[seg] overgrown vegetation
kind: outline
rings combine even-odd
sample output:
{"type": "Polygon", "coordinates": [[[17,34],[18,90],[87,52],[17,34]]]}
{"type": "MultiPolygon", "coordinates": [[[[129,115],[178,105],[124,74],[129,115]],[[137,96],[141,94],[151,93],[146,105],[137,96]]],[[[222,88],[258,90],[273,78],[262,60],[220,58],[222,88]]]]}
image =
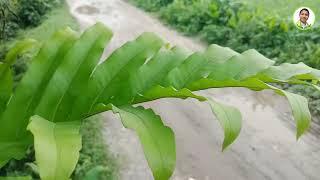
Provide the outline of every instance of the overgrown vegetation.
{"type": "MultiPolygon", "coordinates": [[[[102,132],[104,126],[103,119],[98,115],[87,119],[83,123],[81,128],[82,140],[82,148],[80,152],[79,160],[71,178],[74,180],[94,180],[92,179],[85,179],[90,171],[91,170],[96,168],[100,168],[98,172],[96,180],[111,180],[116,179],[117,175],[117,168],[116,161],[108,152],[103,136],[102,132]]],[[[14,159],[8,162],[5,166],[1,168],[0,173],[0,177],[7,176],[12,177],[31,176],[33,180],[40,179],[39,174],[35,164],[34,148],[30,147],[27,151],[25,157],[19,161],[14,159]]]]}
{"type": "Polygon", "coordinates": [[[82,148],[80,154],[79,160],[72,177],[73,180],[82,180],[88,173],[91,170],[98,167],[101,167],[101,170],[99,170],[99,178],[95,180],[111,180],[116,179],[117,175],[117,166],[116,161],[108,152],[106,148],[105,139],[103,138],[104,122],[102,118],[98,114],[88,119],[83,122],[81,131],[82,137],[82,148]]]}
{"type": "Polygon", "coordinates": [[[1,16],[0,25],[1,29],[0,30],[0,40],[7,40],[14,37],[19,29],[24,29],[30,27],[39,25],[44,18],[46,13],[55,7],[62,3],[62,0],[12,0],[14,1],[8,0],[0,0],[0,18],[1,16]]]}
{"type": "MultiPolygon", "coordinates": [[[[21,0],[13,1],[3,0],[5,1],[0,1],[3,5],[1,7],[12,13],[7,15],[5,22],[6,23],[5,28],[9,28],[11,34],[4,33],[4,38],[0,38],[0,61],[4,59],[5,54],[7,53],[9,48],[11,47],[19,40],[26,38],[26,37],[35,39],[41,41],[45,41],[57,30],[67,26],[77,29],[77,24],[71,16],[68,11],[68,7],[61,1],[53,0],[55,1],[43,1],[39,0],[25,1],[21,0]],[[49,14],[35,15],[31,15],[27,16],[31,19],[34,19],[33,16],[40,18],[37,22],[32,23],[34,26],[22,25],[22,17],[18,17],[18,13],[22,13],[31,14],[37,12],[32,12],[33,10],[38,11],[36,10],[45,7],[46,7],[45,10],[40,10],[44,13],[48,13],[49,14]],[[15,29],[8,27],[8,26],[13,23],[17,28],[15,29]],[[20,11],[19,8],[26,8],[26,10],[20,11]],[[10,5],[7,6],[3,4],[8,4],[10,1],[10,5]],[[61,21],[62,18],[65,21],[61,21]],[[9,6],[10,10],[7,9],[9,6]],[[16,17],[17,15],[19,22],[16,17]],[[40,26],[34,27],[36,25],[40,26]],[[14,13],[15,15],[11,15],[14,13]]],[[[27,68],[28,61],[33,53],[17,57],[20,59],[13,65],[15,76],[15,82],[18,82],[27,68]]]]}
{"type": "MultiPolygon", "coordinates": [[[[300,31],[292,24],[292,15],[295,9],[302,5],[295,2],[275,1],[273,6],[266,6],[272,0],[255,2],[249,1],[237,0],[239,1],[227,0],[173,0],[169,2],[161,4],[159,0],[128,0],[145,10],[155,12],[163,22],[172,26],[187,35],[197,36],[201,38],[209,44],[213,43],[229,47],[239,52],[252,48],[257,50],[267,57],[276,61],[277,64],[286,62],[291,63],[303,62],[308,65],[315,68],[320,68],[320,30],[318,22],[310,31],[300,31]],[[253,4],[259,4],[264,7],[255,6],[253,4]],[[274,7],[282,6],[278,10],[274,7]],[[288,12],[288,4],[291,8],[288,12]]],[[[317,92],[303,87],[299,85],[287,87],[292,90],[310,97],[310,107],[315,116],[319,116],[320,105],[318,96],[314,96],[317,92]]],[[[320,3],[315,1],[301,3],[305,5],[308,4],[315,10],[320,9],[320,3]]]]}

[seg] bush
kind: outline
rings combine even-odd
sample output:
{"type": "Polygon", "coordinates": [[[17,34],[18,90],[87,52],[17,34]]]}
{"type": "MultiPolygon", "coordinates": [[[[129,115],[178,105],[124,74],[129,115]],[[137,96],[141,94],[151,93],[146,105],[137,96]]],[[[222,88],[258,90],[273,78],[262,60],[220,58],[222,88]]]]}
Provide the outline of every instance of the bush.
{"type": "Polygon", "coordinates": [[[240,47],[244,44],[246,49],[247,47],[256,49],[263,54],[270,58],[275,58],[280,54],[281,46],[284,45],[287,40],[287,32],[288,30],[285,23],[273,18],[265,19],[263,20],[259,18],[252,18],[249,22],[241,21],[237,24],[236,28],[233,28],[234,35],[232,36],[232,40],[228,44],[233,47],[238,47],[240,51],[244,49],[240,47]]]}
{"type": "MultiPolygon", "coordinates": [[[[279,63],[287,62],[294,63],[301,61],[313,67],[320,68],[319,61],[320,46],[318,43],[320,40],[320,32],[319,28],[314,28],[310,31],[304,32],[299,31],[292,25],[291,20],[284,19],[275,15],[262,16],[257,9],[245,7],[243,3],[236,3],[230,0],[174,0],[160,7],[159,12],[160,18],[170,25],[176,28],[180,31],[188,35],[200,35],[207,43],[215,43],[224,46],[230,47],[240,52],[250,48],[256,49],[267,57],[275,60],[279,63]]],[[[149,4],[159,4],[157,0],[131,0],[143,8],[149,4]]]]}
{"type": "Polygon", "coordinates": [[[5,30],[1,33],[3,34],[3,39],[8,39],[12,38],[16,36],[17,32],[20,28],[19,24],[15,23],[17,22],[10,21],[6,23],[3,30],[5,30]]]}
{"type": "Polygon", "coordinates": [[[30,163],[35,161],[35,155],[33,147],[30,147],[26,153],[26,157],[20,160],[14,160],[14,159],[10,161],[5,166],[0,169],[0,175],[1,177],[5,176],[16,177],[23,176],[27,176],[31,175],[32,176],[34,180],[40,179],[35,169],[33,169],[33,165],[34,164],[30,163]]]}
{"type": "Polygon", "coordinates": [[[189,35],[196,34],[203,30],[207,26],[213,25],[220,26],[227,25],[230,20],[230,23],[236,19],[234,19],[235,11],[240,8],[240,3],[229,3],[229,1],[209,0],[193,1],[179,0],[175,0],[174,2],[168,5],[160,10],[160,17],[166,22],[175,27],[179,30],[189,35]],[[225,8],[219,8],[223,6],[225,8]]]}
{"type": "Polygon", "coordinates": [[[308,33],[302,33],[295,29],[293,29],[289,32],[289,36],[288,39],[285,43],[281,48],[281,52],[279,56],[279,62],[290,62],[292,63],[303,62],[308,65],[312,67],[320,69],[319,59],[320,47],[319,43],[318,43],[320,40],[319,35],[320,31],[317,29],[311,29],[313,30],[306,32],[308,33]]]}
{"type": "MultiPolygon", "coordinates": [[[[232,38],[234,35],[232,28],[228,27],[221,28],[220,26],[213,24],[204,27],[202,33],[202,38],[204,39],[210,44],[216,43],[217,44],[230,44],[230,41],[234,40],[232,38]]],[[[231,44],[237,43],[237,41],[235,41],[231,44]]]]}
{"type": "Polygon", "coordinates": [[[30,26],[34,26],[38,25],[41,21],[43,15],[45,15],[45,13],[51,9],[56,5],[59,4],[59,0],[18,0],[18,13],[19,20],[22,26],[25,27],[30,26]]]}
{"type": "Polygon", "coordinates": [[[0,3],[0,40],[6,40],[10,38],[15,36],[18,29],[19,29],[18,18],[14,9],[15,8],[14,4],[10,1],[6,0],[1,0],[0,3]]]}
{"type": "Polygon", "coordinates": [[[208,1],[200,2],[194,2],[190,5],[183,0],[176,0],[171,4],[164,9],[161,10],[160,15],[161,13],[161,18],[178,29],[179,30],[187,34],[194,34],[202,30],[202,29],[208,22],[208,20],[216,18],[215,17],[215,13],[214,11],[210,11],[211,5],[212,4],[208,1]]]}
{"type": "Polygon", "coordinates": [[[19,29],[23,29],[31,26],[32,27],[39,25],[41,21],[44,17],[46,13],[54,7],[62,3],[62,0],[20,0],[14,1],[4,0],[0,2],[0,9],[4,14],[1,13],[0,18],[0,40],[8,40],[15,37],[19,29]]]}
{"type": "Polygon", "coordinates": [[[138,6],[146,10],[147,11],[152,11],[150,12],[158,11],[162,8],[161,7],[167,6],[169,4],[173,2],[173,0],[129,0],[134,3],[138,6]]]}

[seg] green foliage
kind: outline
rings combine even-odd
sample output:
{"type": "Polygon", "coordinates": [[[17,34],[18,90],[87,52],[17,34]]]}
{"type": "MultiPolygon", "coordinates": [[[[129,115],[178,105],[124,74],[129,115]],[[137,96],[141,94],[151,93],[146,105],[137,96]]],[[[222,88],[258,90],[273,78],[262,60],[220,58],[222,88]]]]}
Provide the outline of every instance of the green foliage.
{"type": "Polygon", "coordinates": [[[306,96],[309,102],[309,106],[312,114],[315,116],[313,119],[315,122],[320,123],[320,119],[317,117],[320,117],[320,92],[311,87],[303,85],[295,85],[287,87],[288,91],[296,93],[301,95],[306,96]]]}
{"type": "Polygon", "coordinates": [[[19,176],[21,177],[0,177],[0,180],[31,180],[33,179],[29,176],[23,176],[25,177],[19,176]]]}
{"type": "Polygon", "coordinates": [[[6,23],[5,26],[2,27],[4,27],[2,32],[1,32],[3,39],[7,39],[11,38],[15,36],[17,32],[20,28],[19,24],[18,24],[14,22],[10,21],[6,23]]]}
{"type": "Polygon", "coordinates": [[[17,14],[19,18],[19,23],[24,27],[31,26],[35,26],[39,24],[41,22],[42,18],[46,13],[48,11],[58,4],[61,3],[60,0],[17,0],[18,6],[17,14]]]}
{"type": "MultiPolygon", "coordinates": [[[[199,36],[206,42],[210,44],[215,43],[223,46],[227,46],[237,51],[241,52],[252,48],[257,50],[267,57],[275,60],[277,64],[286,63],[295,63],[302,62],[314,68],[320,68],[320,44],[320,29],[316,23],[311,30],[303,32],[297,29],[292,23],[292,19],[291,15],[297,7],[309,5],[315,12],[320,4],[315,1],[294,2],[284,1],[258,1],[253,3],[245,0],[231,1],[227,0],[194,0],[190,1],[184,0],[175,0],[171,3],[158,9],[157,13],[164,22],[174,27],[187,35],[195,35],[199,36]],[[289,17],[287,12],[290,12],[289,17]]],[[[310,90],[308,96],[312,98],[309,105],[312,112],[317,112],[320,102],[311,94],[318,93],[314,90],[310,90]]],[[[131,0],[144,9],[149,9],[143,5],[147,0],[131,0]]],[[[155,0],[150,0],[147,2],[155,2],[155,0]]],[[[301,91],[297,90],[298,94],[301,91]]]]}
{"type": "Polygon", "coordinates": [[[29,39],[25,40],[17,43],[8,53],[3,61],[4,62],[0,62],[0,82],[4,82],[0,89],[0,101],[1,99],[0,108],[0,115],[4,110],[6,106],[6,103],[10,98],[13,87],[13,81],[12,74],[10,70],[10,66],[12,66],[17,58],[18,54],[23,52],[28,49],[32,48],[36,43],[36,41],[29,39]]]}
{"type": "Polygon", "coordinates": [[[16,160],[14,159],[8,162],[5,166],[0,169],[0,176],[2,177],[6,176],[11,177],[30,176],[29,175],[33,177],[33,179],[39,179],[39,177],[38,173],[34,171],[30,165],[30,162],[34,162],[35,161],[34,150],[33,148],[28,148],[26,152],[25,151],[26,154],[24,158],[20,160],[16,160]]]}
{"type": "Polygon", "coordinates": [[[107,146],[103,137],[104,123],[102,118],[99,115],[88,118],[90,119],[84,120],[80,131],[82,135],[82,148],[80,152],[80,157],[78,163],[72,176],[72,179],[79,180],[85,179],[93,176],[96,177],[100,177],[96,180],[105,179],[112,180],[116,175],[117,169],[117,165],[114,160],[108,152],[107,146]]]}
{"type": "Polygon", "coordinates": [[[188,34],[193,34],[202,30],[203,26],[206,24],[209,19],[211,19],[214,21],[215,16],[214,12],[210,12],[210,8],[211,6],[209,2],[203,3],[198,2],[194,2],[192,6],[190,5],[186,5],[186,1],[175,1],[166,8],[161,11],[161,16],[164,20],[170,24],[174,25],[179,30],[188,34]],[[192,26],[189,25],[192,24],[192,26]]]}
{"type": "MultiPolygon", "coordinates": [[[[69,13],[68,7],[65,3],[65,5],[55,9],[47,15],[49,17],[43,21],[38,27],[27,29],[21,29],[16,33],[15,31],[15,38],[10,40],[6,40],[6,41],[0,44],[0,61],[4,59],[5,55],[10,47],[12,47],[17,40],[26,38],[27,37],[35,39],[40,41],[44,41],[48,39],[53,33],[59,29],[69,26],[77,30],[78,25],[69,13]],[[62,23],[61,19],[65,19],[62,23]]],[[[35,51],[32,51],[27,54],[20,55],[17,60],[13,67],[15,84],[21,79],[23,74],[27,69],[29,61],[36,52],[36,48],[35,51]]],[[[12,28],[9,32],[13,32],[12,28]]]]}
{"type": "MultiPolygon", "coordinates": [[[[83,139],[82,144],[83,146],[80,152],[80,158],[72,178],[82,180],[89,170],[99,166],[103,166],[104,170],[98,174],[103,179],[111,179],[116,176],[115,173],[117,172],[115,162],[108,153],[108,148],[103,144],[104,140],[101,133],[103,125],[101,119],[95,118],[96,119],[85,121],[82,126],[81,132],[83,139]]],[[[28,37],[36,39],[39,41],[47,41],[53,33],[59,29],[69,26],[75,29],[79,29],[75,20],[70,14],[67,6],[64,2],[63,6],[56,8],[46,15],[48,17],[37,27],[24,30],[20,29],[15,39],[11,39],[10,41],[6,41],[0,45],[0,61],[4,59],[9,48],[13,46],[16,41],[28,37]]],[[[31,168],[31,162],[35,161],[34,151],[33,148],[29,148],[24,158],[20,160],[10,160],[4,167],[0,169],[0,176],[6,176],[15,177],[31,175],[33,179],[39,179],[39,174],[31,168]]],[[[26,54],[19,55],[17,60],[13,65],[12,69],[13,71],[14,87],[16,86],[23,76],[31,62],[30,60],[36,52],[37,48],[34,48],[35,52],[29,52],[26,54]]],[[[9,87],[0,85],[0,88],[9,87]]]]}
{"type": "Polygon", "coordinates": [[[320,13],[319,9],[318,8],[320,4],[320,2],[319,1],[309,0],[294,0],[296,1],[288,0],[284,0],[280,1],[274,0],[235,0],[243,3],[247,6],[258,8],[261,15],[277,14],[278,15],[285,17],[291,17],[294,11],[299,7],[309,7],[313,10],[316,15],[320,13]]]}
{"type": "Polygon", "coordinates": [[[172,0],[146,0],[148,1],[144,0],[128,0],[143,8],[148,11],[158,11],[160,8],[169,4],[174,1],[172,0]]]}
{"type": "Polygon", "coordinates": [[[65,177],[70,177],[76,165],[77,161],[79,157],[79,152],[81,148],[81,137],[79,132],[80,126],[80,121],[54,123],[46,120],[38,116],[34,116],[30,118],[30,122],[27,128],[30,132],[31,131],[34,137],[34,142],[36,161],[41,179],[46,180],[68,179],[65,177]]]}
{"type": "MultiPolygon", "coordinates": [[[[317,50],[319,46],[313,46],[315,41],[314,40],[319,38],[317,30],[312,31],[311,34],[302,36],[297,33],[295,27],[285,19],[274,15],[260,16],[258,12],[253,8],[245,7],[243,4],[230,1],[210,0],[189,1],[175,0],[174,2],[163,8],[159,12],[160,17],[166,22],[181,31],[189,35],[199,34],[207,43],[215,43],[233,48],[238,51],[243,51],[249,48],[253,48],[258,50],[263,54],[270,58],[281,57],[282,62],[291,59],[291,61],[298,58],[298,61],[302,61],[296,56],[291,56],[292,51],[289,48],[299,49],[295,44],[306,41],[313,44],[311,46],[312,51],[317,50]],[[284,55],[290,56],[285,58],[284,55]]],[[[314,63],[308,62],[309,56],[315,53],[307,52],[307,56],[304,56],[305,62],[309,65],[314,65],[314,63]]],[[[303,43],[301,49],[305,51],[303,43]]]]}
{"type": "Polygon", "coordinates": [[[175,140],[173,131],[168,127],[165,126],[159,116],[156,115],[152,110],[141,107],[137,107],[127,106],[120,109],[116,107],[113,107],[113,111],[120,114],[124,127],[132,129],[136,131],[143,146],[144,151],[146,158],[153,173],[154,178],[161,180],[169,179],[171,176],[175,167],[176,158],[175,149],[175,140]]]}
{"type": "Polygon", "coordinates": [[[231,4],[230,1],[208,0],[192,1],[180,0],[176,0],[167,6],[161,9],[159,13],[161,18],[166,22],[175,27],[179,30],[189,35],[196,34],[209,25],[213,25],[214,24],[220,26],[225,26],[229,20],[233,20],[235,13],[239,8],[239,4],[231,4]]]}
{"type": "Polygon", "coordinates": [[[106,177],[102,177],[101,174],[105,171],[107,170],[103,167],[101,166],[97,166],[89,170],[86,174],[84,178],[84,180],[94,180],[107,179],[106,177]]]}
{"type": "MultiPolygon", "coordinates": [[[[82,140],[82,148],[80,152],[80,157],[71,179],[80,180],[84,179],[87,180],[91,180],[93,176],[98,180],[103,179],[107,179],[112,180],[115,176],[116,178],[117,166],[114,159],[108,154],[108,150],[105,144],[102,132],[103,126],[103,122],[101,118],[97,116],[95,116],[85,120],[82,124],[81,130],[82,140]]],[[[13,177],[10,179],[18,178],[16,177],[31,175],[33,180],[40,179],[39,174],[33,163],[30,163],[35,161],[35,156],[33,147],[28,149],[24,158],[20,160],[16,160],[14,159],[8,162],[5,166],[0,169],[0,180],[2,176],[6,176],[13,177]]]]}
{"type": "MultiPolygon", "coordinates": [[[[0,165],[4,165],[11,159],[22,159],[28,147],[35,144],[36,166],[42,179],[68,179],[73,171],[78,160],[78,153],[80,146],[79,124],[87,117],[104,111],[111,110],[115,113],[119,113],[125,127],[135,130],[140,138],[147,161],[153,173],[155,179],[167,179],[172,175],[175,165],[175,138],[172,130],[164,124],[159,116],[151,110],[133,106],[136,104],[161,98],[195,98],[201,101],[207,101],[206,97],[198,96],[192,92],[210,88],[237,87],[245,87],[255,91],[269,89],[287,98],[292,108],[294,118],[297,125],[297,139],[309,128],[311,118],[306,98],[275,87],[269,84],[304,84],[319,89],[316,84],[320,79],[320,71],[307,66],[302,63],[296,64],[283,64],[277,67],[274,62],[252,49],[241,53],[216,45],[211,45],[203,52],[190,53],[180,47],[164,48],[165,44],[158,36],[152,33],[144,33],[134,40],[126,43],[115,51],[102,63],[98,64],[106,44],[111,40],[112,32],[100,22],[85,31],[79,38],[77,33],[69,28],[62,29],[54,34],[48,41],[44,43],[16,88],[11,93],[10,100],[3,98],[0,120],[0,165]],[[50,162],[55,168],[49,168],[45,162],[50,162]]],[[[239,110],[211,100],[209,104],[219,119],[225,134],[223,149],[232,143],[240,133],[241,126],[239,110]]],[[[11,49],[6,57],[10,57],[4,61],[0,72],[11,72],[10,66],[17,55],[19,44],[11,49]]],[[[0,84],[10,84],[13,79],[7,78],[2,78],[0,84]]]]}
{"type": "Polygon", "coordinates": [[[14,3],[11,1],[5,0],[1,0],[0,3],[0,40],[12,37],[16,34],[16,30],[20,27],[19,26],[16,21],[17,21],[18,17],[14,9],[14,3]]]}
{"type": "MultiPolygon", "coordinates": [[[[304,33],[296,29],[292,23],[290,18],[287,19],[276,14],[261,14],[260,10],[237,1],[213,0],[195,0],[191,1],[179,0],[174,0],[173,2],[162,7],[158,13],[163,21],[175,27],[182,32],[191,35],[200,35],[204,40],[210,44],[215,43],[221,45],[230,47],[238,51],[243,51],[250,48],[256,49],[267,57],[275,60],[279,63],[288,62],[292,63],[303,62],[313,67],[318,68],[319,43],[320,37],[319,28],[314,28],[308,32],[304,33]]],[[[132,0],[137,4],[144,4],[147,0],[132,0]]],[[[156,2],[152,0],[148,2],[156,2]]]]}
{"type": "Polygon", "coordinates": [[[51,10],[52,8],[58,6],[56,5],[62,4],[62,0],[17,0],[13,1],[7,0],[0,0],[0,40],[7,40],[15,37],[19,29],[24,29],[28,27],[33,27],[39,25],[47,12],[51,10]]]}
{"type": "Polygon", "coordinates": [[[213,111],[220,123],[223,128],[226,129],[224,133],[225,138],[222,146],[222,150],[223,150],[227,147],[236,139],[240,132],[241,128],[241,121],[242,119],[241,114],[239,110],[233,107],[222,104],[210,99],[209,102],[211,105],[213,111]]]}

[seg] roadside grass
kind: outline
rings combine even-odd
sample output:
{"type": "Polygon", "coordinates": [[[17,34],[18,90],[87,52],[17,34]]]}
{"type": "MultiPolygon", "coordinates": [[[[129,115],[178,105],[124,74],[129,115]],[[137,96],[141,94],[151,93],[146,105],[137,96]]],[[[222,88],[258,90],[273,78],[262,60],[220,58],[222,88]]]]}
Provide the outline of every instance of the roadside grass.
{"type": "Polygon", "coordinates": [[[318,0],[280,0],[282,1],[274,0],[236,0],[236,1],[245,3],[246,5],[250,7],[254,7],[258,9],[258,12],[264,15],[270,14],[275,15],[286,18],[291,18],[296,9],[300,7],[308,7],[312,9],[316,16],[316,21],[319,22],[320,10],[320,1],[318,0]]]}
{"type": "Polygon", "coordinates": [[[110,154],[108,150],[104,140],[102,130],[103,132],[104,123],[102,118],[99,114],[94,116],[89,118],[83,121],[83,124],[81,129],[82,137],[82,142],[83,142],[79,160],[72,179],[78,180],[82,180],[85,176],[87,172],[94,168],[98,167],[102,167],[100,171],[100,180],[112,180],[116,179],[117,175],[117,165],[115,160],[110,154]]]}

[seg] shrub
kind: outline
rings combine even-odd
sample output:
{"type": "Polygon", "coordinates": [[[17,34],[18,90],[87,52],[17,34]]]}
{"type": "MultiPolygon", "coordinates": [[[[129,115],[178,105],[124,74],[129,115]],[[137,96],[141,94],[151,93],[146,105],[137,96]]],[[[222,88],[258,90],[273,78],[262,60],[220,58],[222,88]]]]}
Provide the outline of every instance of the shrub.
{"type": "Polygon", "coordinates": [[[214,9],[211,8],[216,6],[209,1],[193,1],[191,5],[191,2],[187,3],[183,0],[176,0],[165,8],[161,10],[160,15],[163,20],[171,25],[175,27],[179,30],[187,34],[194,34],[202,30],[203,27],[210,21],[214,22],[216,18],[216,13],[214,9]]]}
{"type": "Polygon", "coordinates": [[[10,1],[6,0],[2,0],[1,2],[0,0],[0,41],[2,40],[6,40],[16,35],[16,32],[19,27],[18,22],[18,17],[16,14],[14,7],[14,3],[13,3],[10,1]]]}
{"type": "Polygon", "coordinates": [[[18,14],[20,22],[23,27],[31,26],[35,26],[39,24],[40,23],[42,18],[45,14],[45,13],[51,9],[56,5],[59,4],[60,0],[18,0],[18,14]]]}
{"type": "Polygon", "coordinates": [[[33,161],[34,163],[35,159],[34,151],[33,147],[29,147],[26,152],[26,156],[23,159],[19,160],[12,160],[3,167],[0,170],[0,175],[1,177],[6,176],[13,177],[28,176],[32,176],[34,180],[36,180],[40,179],[38,174],[35,169],[32,168],[34,167],[32,163],[33,161]]]}
{"type": "Polygon", "coordinates": [[[4,27],[4,31],[2,32],[3,34],[3,39],[6,40],[7,40],[16,36],[17,32],[20,28],[19,24],[13,21],[9,21],[9,23],[8,21],[4,27]]]}
{"type": "MultiPolygon", "coordinates": [[[[195,0],[191,1],[183,0],[174,0],[173,2],[162,7],[159,13],[160,17],[167,23],[182,32],[189,35],[196,35],[200,34],[203,39],[209,43],[215,43],[233,48],[238,51],[244,51],[245,49],[252,48],[256,49],[268,57],[274,59],[279,63],[288,62],[292,63],[303,62],[313,67],[318,68],[319,64],[319,58],[317,58],[319,53],[320,30],[316,27],[309,31],[303,32],[297,30],[290,20],[284,19],[275,15],[260,15],[257,9],[244,6],[244,4],[228,0],[195,0]]],[[[132,0],[138,4],[144,4],[147,0],[132,0]]]]}
{"type": "Polygon", "coordinates": [[[46,13],[54,7],[61,4],[63,0],[15,0],[17,1],[2,0],[0,3],[0,11],[1,9],[0,18],[0,40],[8,40],[16,35],[18,30],[22,28],[26,28],[30,26],[37,26],[41,21],[46,13]]]}
{"type": "Polygon", "coordinates": [[[146,10],[147,11],[152,11],[150,12],[158,11],[163,7],[164,7],[173,2],[173,0],[129,0],[138,6],[146,10]]]}
{"type": "Polygon", "coordinates": [[[242,5],[238,3],[230,3],[230,1],[210,0],[191,1],[181,0],[175,0],[164,8],[161,9],[160,13],[160,17],[166,22],[175,27],[179,30],[189,35],[196,34],[200,32],[205,26],[212,25],[221,26],[219,25],[225,26],[229,23],[230,26],[235,19],[235,13],[242,5]]]}
{"type": "MultiPolygon", "coordinates": [[[[213,44],[213,43],[220,44],[232,44],[234,48],[235,47],[238,47],[234,44],[238,43],[237,40],[235,40],[233,39],[234,33],[232,28],[228,27],[222,27],[218,25],[212,24],[213,25],[208,25],[204,27],[201,33],[202,33],[202,38],[206,40],[208,43],[213,44]],[[229,42],[232,41],[234,42],[229,42]]],[[[249,49],[243,44],[242,45],[243,49],[235,48],[234,49],[238,51],[245,49],[249,49]]]]}

